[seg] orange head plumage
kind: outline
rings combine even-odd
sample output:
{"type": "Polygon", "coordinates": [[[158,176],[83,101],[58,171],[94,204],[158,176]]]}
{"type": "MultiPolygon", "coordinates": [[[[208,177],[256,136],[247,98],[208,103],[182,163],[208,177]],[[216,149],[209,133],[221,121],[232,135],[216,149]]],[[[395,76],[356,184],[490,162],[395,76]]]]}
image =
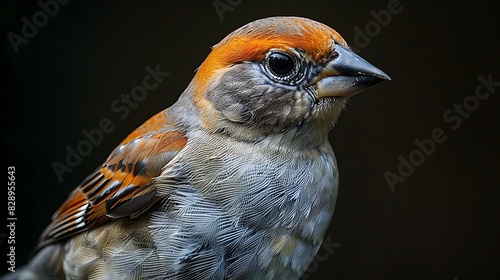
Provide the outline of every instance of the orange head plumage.
{"type": "Polygon", "coordinates": [[[326,25],[309,19],[296,17],[272,17],[255,21],[245,25],[226,36],[221,42],[215,45],[207,58],[200,67],[195,78],[198,84],[198,90],[203,91],[205,85],[218,70],[223,69],[244,61],[260,61],[264,59],[266,53],[272,48],[281,49],[285,51],[289,49],[300,49],[309,55],[311,60],[318,61],[325,57],[332,52],[333,46],[332,42],[347,46],[346,41],[334,30],[326,25]]]}

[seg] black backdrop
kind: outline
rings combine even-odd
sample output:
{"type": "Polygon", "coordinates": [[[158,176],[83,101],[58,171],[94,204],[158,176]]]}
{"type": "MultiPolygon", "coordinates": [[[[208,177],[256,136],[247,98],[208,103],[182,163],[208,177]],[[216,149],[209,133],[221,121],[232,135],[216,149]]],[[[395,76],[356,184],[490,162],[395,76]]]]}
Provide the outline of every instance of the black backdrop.
{"type": "MultiPolygon", "coordinates": [[[[212,0],[195,2],[181,1],[144,1],[132,4],[121,1],[68,1],[44,21],[41,6],[35,1],[2,1],[3,68],[2,94],[4,113],[4,168],[16,166],[16,266],[23,264],[52,214],[76,185],[100,164],[125,136],[149,117],[173,103],[193,76],[193,72],[208,54],[209,48],[231,31],[252,20],[273,15],[297,15],[315,19],[333,27],[368,60],[388,73],[393,79],[355,97],[330,136],[341,171],[341,188],[335,214],[326,237],[329,245],[324,247],[306,277],[313,279],[498,279],[499,225],[498,212],[499,122],[500,86],[482,87],[475,96],[481,79],[500,81],[497,8],[485,1],[465,4],[452,1],[308,1],[280,3],[273,1],[212,0]],[[81,131],[98,129],[100,121],[107,118],[113,126],[71,172],[64,173],[60,182],[51,166],[55,161],[65,165],[66,147],[76,148],[87,138],[81,131]],[[154,68],[158,63],[161,70],[171,73],[126,115],[116,113],[110,106],[142,82],[148,65],[154,68]],[[23,29],[23,16],[32,23],[34,14],[39,26],[37,32],[23,29]],[[427,155],[419,151],[416,140],[427,142],[427,155]],[[394,184],[392,190],[384,176],[390,173],[394,184]],[[398,167],[401,161],[408,161],[414,168],[398,167]],[[428,144],[433,135],[440,143],[428,144]]],[[[6,258],[9,233],[6,220],[1,228],[2,257],[6,258]]],[[[7,194],[7,184],[2,193],[7,194]]]]}

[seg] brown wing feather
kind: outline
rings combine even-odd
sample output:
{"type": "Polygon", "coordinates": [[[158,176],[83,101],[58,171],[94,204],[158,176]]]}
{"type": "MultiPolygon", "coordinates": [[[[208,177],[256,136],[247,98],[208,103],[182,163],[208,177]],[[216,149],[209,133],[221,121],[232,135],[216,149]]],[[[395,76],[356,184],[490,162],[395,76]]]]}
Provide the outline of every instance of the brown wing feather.
{"type": "Polygon", "coordinates": [[[71,194],[54,215],[52,223],[42,233],[38,249],[46,245],[107,222],[114,219],[124,217],[134,217],[141,214],[159,199],[156,195],[156,191],[153,179],[159,175],[163,167],[185,146],[187,140],[183,131],[170,122],[166,110],[151,118],[127,137],[110,155],[104,164],[84,180],[71,194]]]}

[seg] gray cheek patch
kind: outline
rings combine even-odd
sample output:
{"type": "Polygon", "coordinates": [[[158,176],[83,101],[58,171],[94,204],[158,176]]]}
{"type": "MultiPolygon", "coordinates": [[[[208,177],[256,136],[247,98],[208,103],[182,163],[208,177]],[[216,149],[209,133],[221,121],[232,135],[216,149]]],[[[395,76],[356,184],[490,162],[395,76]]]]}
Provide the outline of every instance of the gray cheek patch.
{"type": "Polygon", "coordinates": [[[208,98],[219,112],[229,121],[235,123],[244,123],[245,125],[257,127],[272,127],[273,131],[284,129],[294,123],[300,123],[310,109],[311,103],[309,100],[301,100],[307,98],[296,89],[277,84],[271,81],[262,73],[262,69],[257,64],[251,63],[244,63],[235,65],[213,84],[208,93],[208,98]]]}

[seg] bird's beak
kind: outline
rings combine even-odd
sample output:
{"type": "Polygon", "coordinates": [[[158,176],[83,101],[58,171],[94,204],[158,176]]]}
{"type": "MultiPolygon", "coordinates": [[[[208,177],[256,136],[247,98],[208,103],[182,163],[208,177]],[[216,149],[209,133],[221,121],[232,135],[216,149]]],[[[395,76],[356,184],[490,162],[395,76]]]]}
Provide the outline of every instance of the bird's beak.
{"type": "Polygon", "coordinates": [[[328,63],[320,74],[320,78],[315,84],[317,89],[316,94],[316,98],[331,97],[347,97],[352,96],[376,84],[385,80],[391,80],[388,75],[365,60],[351,50],[336,43],[334,51],[339,55],[328,63]]]}

